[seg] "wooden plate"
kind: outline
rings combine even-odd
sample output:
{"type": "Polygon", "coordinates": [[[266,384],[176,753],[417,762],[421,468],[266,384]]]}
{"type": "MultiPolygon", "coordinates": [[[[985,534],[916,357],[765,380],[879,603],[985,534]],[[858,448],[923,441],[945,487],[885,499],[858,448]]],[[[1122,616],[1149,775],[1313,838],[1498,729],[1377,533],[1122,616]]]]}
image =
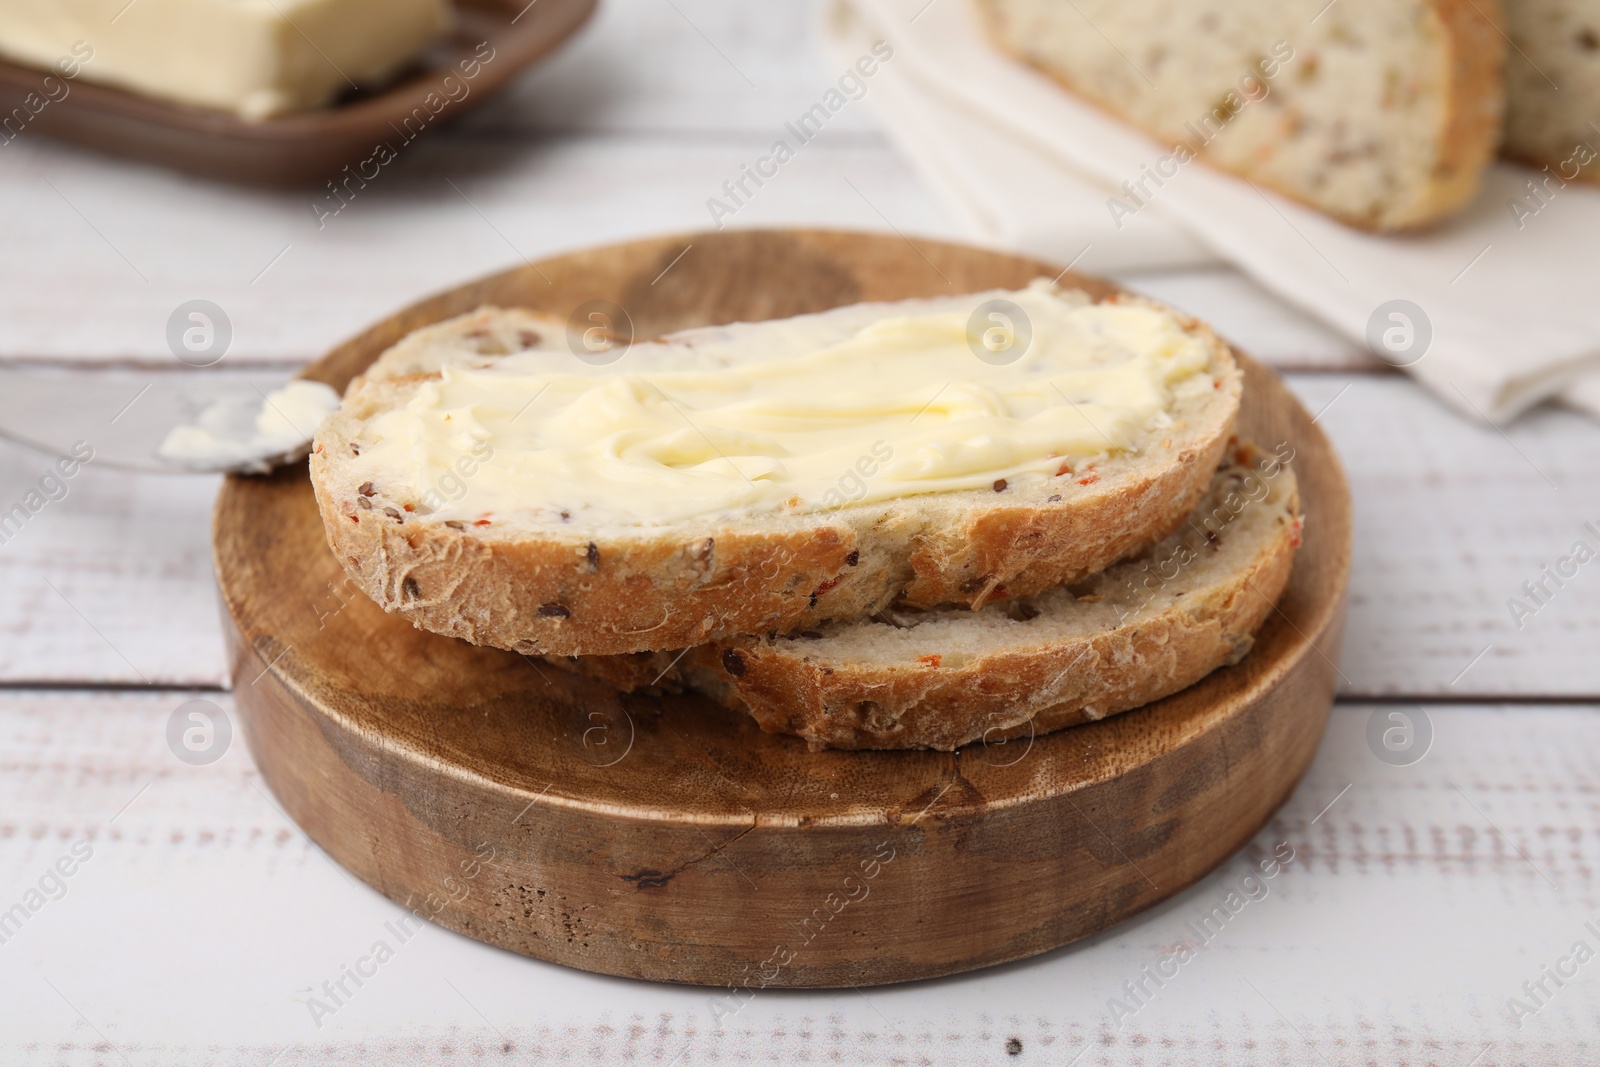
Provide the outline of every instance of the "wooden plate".
{"type": "MultiPolygon", "coordinates": [[[[330,108],[250,123],[225,113],[189,108],[77,78],[64,98],[45,105],[25,128],[101,150],[210,177],[255,184],[282,185],[335,182],[347,164],[359,169],[381,142],[403,152],[407,129],[425,132],[414,119],[408,129],[406,121],[431,93],[448,98],[440,83],[453,73],[461,84],[457,64],[486,42],[495,52],[467,84],[469,92],[438,112],[425,129],[438,127],[470,111],[577,31],[593,12],[597,0],[457,0],[455,32],[424,55],[411,74],[383,91],[357,94],[330,108]]],[[[40,86],[47,72],[0,61],[0,114],[9,115],[31,95],[44,96],[40,86]]]]}
{"type": "MultiPolygon", "coordinates": [[[[260,769],[286,810],[336,861],[419,916],[514,951],[597,972],[698,984],[802,987],[864,985],[946,974],[1027,956],[1093,934],[1183,889],[1242,847],[1282,803],[1311,760],[1332,702],[1349,558],[1350,508],[1341,467],[1313,421],[1272,374],[1249,360],[1242,432],[1268,448],[1291,441],[1308,520],[1290,587],[1249,657],[1177,696],[1093,725],[960,752],[811,752],[797,739],[761,733],[749,718],[697,698],[632,698],[508,653],[418,631],[351,590],[327,546],[304,468],[226,482],[215,511],[215,546],[240,720],[260,769]]],[[[594,298],[627,308],[641,337],[675,327],[816,311],[842,303],[1020,286],[1057,268],[1027,258],[890,236],[788,231],[718,233],[648,240],[560,257],[475,282],[410,307],[335,350],[307,372],[339,388],[408,330],[488,303],[529,305],[563,315],[594,298]]],[[[1110,288],[1094,279],[1067,278],[1095,292],[1110,288]]]]}

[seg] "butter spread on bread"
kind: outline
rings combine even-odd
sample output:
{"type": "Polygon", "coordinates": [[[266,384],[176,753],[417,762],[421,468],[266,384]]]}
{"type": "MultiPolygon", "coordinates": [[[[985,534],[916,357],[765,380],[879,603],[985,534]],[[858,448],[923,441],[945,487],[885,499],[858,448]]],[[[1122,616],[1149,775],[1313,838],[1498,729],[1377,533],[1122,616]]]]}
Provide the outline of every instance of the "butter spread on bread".
{"type": "Polygon", "coordinates": [[[404,403],[367,420],[353,474],[424,493],[464,454],[486,444],[494,453],[457,496],[422,510],[440,519],[497,519],[526,524],[661,525],[702,517],[732,520],[756,510],[804,512],[931,493],[1048,484],[1066,468],[1112,454],[1138,452],[1150,435],[1168,426],[1174,399],[1215,389],[1210,350],[1167,310],[1150,304],[1094,304],[1086,296],[1040,288],[1001,294],[1019,310],[973,321],[965,302],[885,315],[860,328],[839,329],[816,317],[759,323],[723,339],[703,330],[636,347],[610,366],[590,366],[570,355],[537,349],[511,353],[485,367],[451,365],[413,391],[404,403]],[[974,354],[995,330],[1019,351],[1010,362],[989,363],[974,354]]]}

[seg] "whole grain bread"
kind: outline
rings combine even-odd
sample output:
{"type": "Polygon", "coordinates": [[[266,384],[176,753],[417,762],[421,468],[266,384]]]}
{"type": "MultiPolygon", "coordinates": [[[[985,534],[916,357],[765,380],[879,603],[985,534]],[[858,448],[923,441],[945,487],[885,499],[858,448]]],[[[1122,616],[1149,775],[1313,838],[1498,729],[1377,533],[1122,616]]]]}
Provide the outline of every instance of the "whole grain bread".
{"type": "Polygon", "coordinates": [[[978,740],[993,743],[1099,719],[1160,699],[1245,656],[1288,580],[1303,521],[1287,445],[1270,454],[1240,445],[1217,470],[1205,498],[1179,529],[1146,552],[1081,582],[1035,595],[992,602],[981,609],[889,610],[865,621],[828,623],[810,632],[775,638],[733,638],[679,653],[661,652],[611,657],[546,657],[552,665],[609,681],[625,691],[692,688],[754,716],[766,731],[803,736],[813,748],[955,748],[978,740]]]}
{"type": "MultiPolygon", "coordinates": [[[[1382,231],[1420,227],[1448,215],[1471,199],[1498,145],[1504,102],[1504,53],[1498,0],[1253,0],[1198,4],[1174,0],[976,0],[991,35],[999,45],[1074,91],[1160,140],[1355,225],[1382,231]]],[[[1159,197],[1159,185],[1178,173],[1170,159],[1130,176],[1129,206],[1159,197]]]]}
{"type": "MultiPolygon", "coordinates": [[[[526,312],[487,309],[428,328],[398,345],[348,390],[342,408],[319,430],[309,467],[331,548],[348,573],[375,602],[426,630],[528,654],[603,655],[688,647],[743,634],[786,633],[873,614],[896,602],[925,606],[958,603],[977,608],[998,594],[1027,595],[1081,579],[1167,535],[1196,504],[1233,430],[1242,380],[1229,350],[1204,324],[1174,313],[1185,332],[1205,345],[1213,387],[1175,400],[1165,427],[1154,430],[1136,454],[1111,453],[1040,483],[930,494],[800,513],[754,514],[731,521],[595,530],[576,524],[532,528],[514,523],[431,519],[418,487],[364,473],[357,462],[368,418],[397,407],[449,362],[493,359],[500,350],[551,349],[551,359],[571,358],[560,325],[526,312]]],[[[874,321],[888,310],[938,303],[928,301],[838,309],[845,323],[874,321]]],[[[738,326],[698,332],[726,339],[738,326]]]]}
{"type": "Polygon", "coordinates": [[[1579,180],[1600,183],[1600,0],[1505,0],[1512,49],[1507,61],[1507,108],[1504,154],[1540,167],[1549,166],[1557,182],[1548,189],[1552,194],[1561,182],[1579,180]]]}

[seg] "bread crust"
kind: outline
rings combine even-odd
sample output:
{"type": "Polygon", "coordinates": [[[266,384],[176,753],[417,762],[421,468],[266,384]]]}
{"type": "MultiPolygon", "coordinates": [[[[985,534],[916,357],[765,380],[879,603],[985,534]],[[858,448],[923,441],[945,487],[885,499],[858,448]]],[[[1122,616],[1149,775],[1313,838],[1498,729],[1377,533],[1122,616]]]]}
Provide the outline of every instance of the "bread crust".
{"type": "MultiPolygon", "coordinates": [[[[549,661],[560,667],[606,680],[625,690],[689,687],[732,707],[747,710],[766,731],[803,736],[814,749],[955,748],[981,740],[988,744],[1049,732],[1135,708],[1189,686],[1220,666],[1240,661],[1287,584],[1300,534],[1300,504],[1292,473],[1284,467],[1277,476],[1283,480],[1261,504],[1264,523],[1242,545],[1231,569],[1151,608],[1128,611],[1115,624],[1059,640],[1028,638],[1024,627],[1015,642],[957,665],[940,665],[937,655],[916,663],[807,655],[805,642],[738,637],[682,653],[549,661]]],[[[1261,452],[1243,445],[1217,479],[1222,480],[1260,460],[1261,452]]],[[[862,622],[839,636],[852,637],[873,625],[862,622]]]]}
{"type": "Polygon", "coordinates": [[[1503,134],[1505,110],[1505,20],[1501,0],[1430,0],[1430,5],[1449,42],[1453,87],[1441,137],[1441,153],[1435,168],[1435,189],[1429,200],[1433,209],[1415,218],[1397,220],[1398,228],[1418,228],[1454,212],[1472,200],[1480,187],[1482,174],[1498,152],[1503,134]]]}
{"type": "Polygon", "coordinates": [[[527,654],[606,655],[687,647],[742,634],[785,633],[877,612],[898,599],[925,607],[954,602],[978,607],[998,593],[1028,594],[1089,575],[1167,535],[1193,507],[1233,432],[1242,380],[1230,350],[1203,323],[1173,314],[1209,347],[1216,388],[1136,458],[1116,457],[1095,471],[1065,473],[1029,496],[1017,488],[937,494],[786,517],[781,523],[693,524],[631,530],[600,540],[585,533],[437,523],[378,492],[364,493],[342,462],[360,433],[361,413],[392,403],[416,376],[369,380],[320,431],[309,464],[330,547],[348,573],[375,602],[426,630],[527,654]]]}
{"type": "MultiPolygon", "coordinates": [[[[1424,229],[1456,212],[1476,196],[1484,170],[1494,160],[1501,138],[1505,108],[1503,16],[1500,0],[1425,0],[1445,42],[1445,70],[1450,80],[1444,112],[1434,142],[1439,154],[1422,194],[1404,199],[1379,213],[1359,214],[1339,210],[1303,192],[1246,167],[1228,165],[1202,149],[1194,157],[1209,166],[1267,186],[1279,194],[1354,227],[1373,232],[1404,232],[1424,229]]],[[[1016,49],[1000,30],[1006,17],[999,0],[975,0],[991,40],[998,47],[1052,79],[1068,91],[1120,121],[1142,128],[1126,111],[1076,85],[1064,72],[1041,64],[1016,49]]],[[[1146,130],[1153,137],[1161,138],[1159,131],[1146,130]]]]}
{"type": "Polygon", "coordinates": [[[744,675],[734,680],[700,651],[688,675],[694,688],[747,710],[766,731],[803,736],[814,749],[881,749],[926,748],[949,751],[977,741],[987,744],[1047,733],[1139,707],[1189,686],[1219,667],[1242,660],[1287,582],[1294,552],[1285,536],[1238,578],[1237,584],[1219,612],[1199,619],[1173,608],[1146,622],[1045,649],[1018,650],[951,671],[931,669],[920,675],[867,676],[867,672],[822,672],[792,657],[770,655],[770,649],[745,638],[744,675]],[[1087,684],[1068,700],[1041,704],[1040,693],[1059,694],[1062,674],[1083,671],[1087,684]]]}

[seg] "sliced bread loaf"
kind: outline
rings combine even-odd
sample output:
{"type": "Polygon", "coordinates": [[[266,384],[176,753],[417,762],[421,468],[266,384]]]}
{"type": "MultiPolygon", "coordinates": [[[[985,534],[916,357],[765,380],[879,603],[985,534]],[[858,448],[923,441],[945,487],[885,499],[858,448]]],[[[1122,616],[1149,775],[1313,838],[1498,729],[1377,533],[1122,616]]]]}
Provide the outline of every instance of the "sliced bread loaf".
{"type": "Polygon", "coordinates": [[[753,715],[766,731],[802,736],[815,748],[955,748],[968,743],[1043,733],[1137,707],[1187,687],[1215,669],[1243,658],[1288,580],[1302,522],[1289,445],[1270,455],[1241,445],[1216,472],[1205,498],[1179,529],[1141,555],[1074,585],[992,603],[981,609],[888,610],[867,621],[833,623],[790,637],[730,639],[679,653],[660,652],[623,657],[547,658],[555,666],[606,679],[624,690],[689,687],[753,715]]]}
{"type": "Polygon", "coordinates": [[[1452,213],[1472,197],[1498,143],[1504,99],[1502,80],[1503,46],[1497,0],[1235,0],[1217,5],[1171,0],[976,0],[997,44],[1175,149],[1128,178],[1128,209],[1140,207],[1195,156],[1361,227],[1387,231],[1422,226],[1452,213]]]}
{"type": "Polygon", "coordinates": [[[1513,47],[1507,62],[1507,111],[1504,152],[1509,156],[1553,171],[1558,183],[1581,179],[1600,184],[1600,0],[1506,0],[1506,15],[1513,47]]]}
{"type": "Polygon", "coordinates": [[[346,570],[375,601],[427,630],[531,654],[590,655],[685,647],[742,634],[794,631],[877,612],[897,600],[925,607],[1037,592],[1088,575],[1166,535],[1194,507],[1234,427],[1241,377],[1228,349],[1206,326],[1136,297],[1098,303],[1045,285],[1025,290],[846,308],[798,319],[695,330],[621,352],[576,354],[546,318],[491,308],[433,327],[401,342],[356,383],[318,435],[309,467],[331,545],[346,570]],[[1016,363],[993,365],[969,349],[969,316],[996,299],[1026,308],[1033,335],[1016,363]],[[777,430],[796,421],[823,426],[833,449],[818,462],[777,430]],[[788,365],[821,351],[828,359],[791,389],[782,389],[788,365]],[[879,350],[911,365],[908,380],[877,383],[879,350]],[[826,482],[782,481],[785,467],[823,470],[826,482]],[[751,399],[743,383],[763,376],[780,384],[751,399]]]}

